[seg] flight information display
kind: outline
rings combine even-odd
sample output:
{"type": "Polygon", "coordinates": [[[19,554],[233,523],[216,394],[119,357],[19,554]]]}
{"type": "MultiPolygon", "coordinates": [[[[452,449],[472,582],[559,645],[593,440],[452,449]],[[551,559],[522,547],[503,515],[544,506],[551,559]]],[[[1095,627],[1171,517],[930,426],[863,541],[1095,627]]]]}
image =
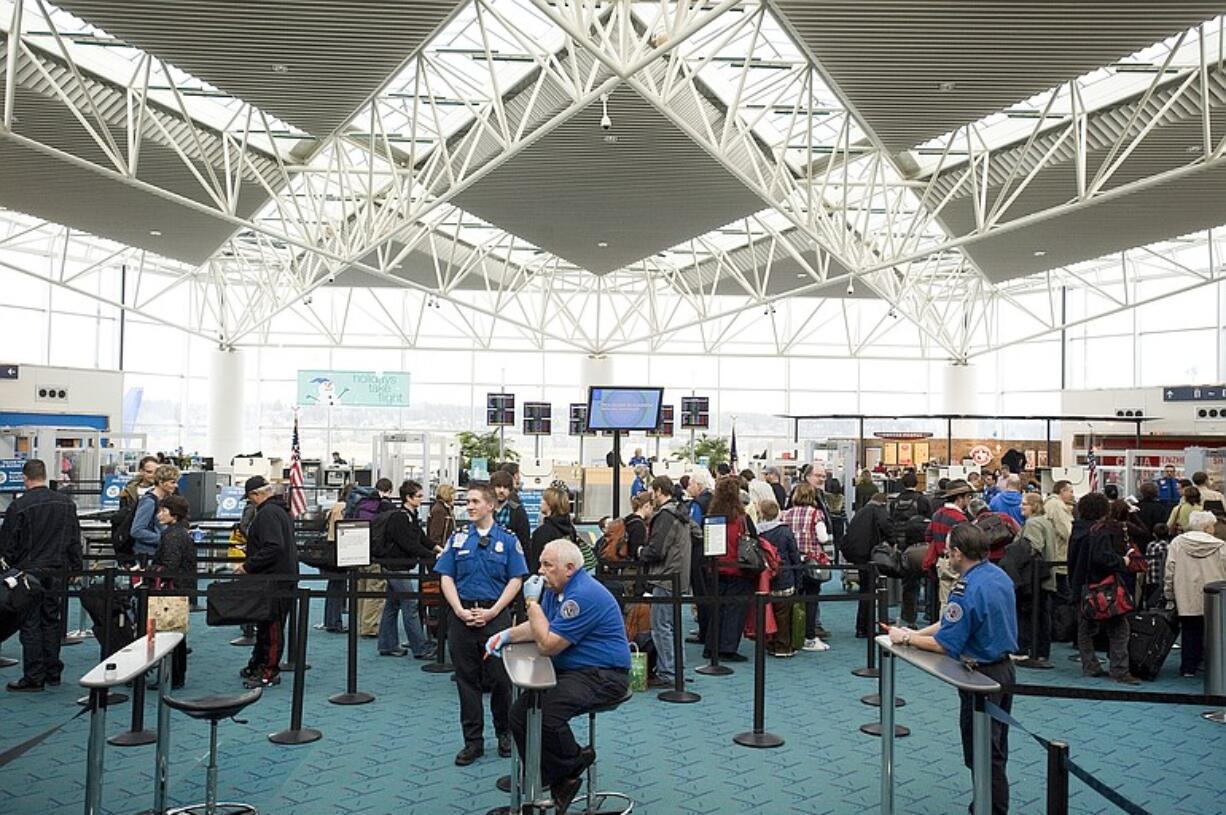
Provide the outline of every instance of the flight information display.
{"type": "Polygon", "coordinates": [[[680,428],[685,429],[695,429],[704,430],[710,428],[710,418],[709,397],[681,397],[681,407],[680,428]]]}
{"type": "Polygon", "coordinates": [[[500,426],[515,427],[515,394],[497,393],[487,393],[487,426],[500,426]]]}
{"type": "Polygon", "coordinates": [[[588,407],[586,403],[571,403],[569,407],[569,420],[568,433],[572,436],[595,435],[587,429],[587,425],[588,407]]]}
{"type": "Polygon", "coordinates": [[[552,429],[552,409],[550,403],[538,402],[525,402],[523,406],[523,433],[530,436],[551,435],[552,429]]]}
{"type": "Polygon", "coordinates": [[[589,389],[588,410],[588,426],[589,430],[620,431],[639,431],[654,430],[659,424],[664,388],[617,387],[593,386],[589,389]]]}
{"type": "Polygon", "coordinates": [[[661,408],[660,421],[657,427],[653,430],[647,431],[646,435],[650,437],[671,438],[674,434],[674,405],[663,405],[661,408]]]}

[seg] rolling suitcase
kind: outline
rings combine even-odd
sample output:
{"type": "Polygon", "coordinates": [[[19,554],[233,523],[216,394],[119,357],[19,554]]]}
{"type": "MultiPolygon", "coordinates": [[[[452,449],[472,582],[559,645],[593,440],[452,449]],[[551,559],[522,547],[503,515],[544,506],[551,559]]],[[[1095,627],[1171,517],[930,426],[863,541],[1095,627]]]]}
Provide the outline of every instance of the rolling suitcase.
{"type": "Polygon", "coordinates": [[[1130,672],[1136,677],[1150,681],[1157,677],[1176,639],[1177,631],[1173,612],[1162,610],[1152,611],[1133,612],[1127,615],[1130,629],[1129,642],[1129,654],[1130,672]]]}

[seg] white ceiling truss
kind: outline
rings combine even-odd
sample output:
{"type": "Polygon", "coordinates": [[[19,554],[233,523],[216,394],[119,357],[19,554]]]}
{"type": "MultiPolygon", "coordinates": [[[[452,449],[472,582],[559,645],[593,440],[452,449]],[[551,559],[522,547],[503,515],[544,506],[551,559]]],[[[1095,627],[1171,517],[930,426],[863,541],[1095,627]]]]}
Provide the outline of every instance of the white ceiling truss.
{"type": "MultiPolygon", "coordinates": [[[[1064,284],[1102,292],[1102,315],[1148,301],[1136,296],[1137,274],[1160,274],[1176,292],[1219,282],[1221,251],[1206,233],[1204,263],[1171,260],[1161,249],[1125,249],[1135,261],[1092,266],[1036,248],[1015,264],[988,263],[997,241],[1043,235],[1042,226],[1170,185],[1215,179],[1226,157],[1226,68],[1221,17],[1150,48],[1108,87],[1099,73],[1077,78],[1008,110],[901,153],[889,151],[839,95],[819,63],[767,1],[474,0],[457,11],[336,133],[309,135],[206,86],[148,54],[98,54],[100,34],[68,36],[62,14],[41,0],[0,0],[5,85],[0,139],[222,224],[229,233],[202,264],[154,235],[127,247],[12,213],[0,230],[1,265],[161,322],[155,299],[176,287],[191,290],[192,312],[181,328],[220,344],[435,345],[448,333],[483,348],[514,338],[528,346],[596,354],[650,352],[683,341],[712,353],[750,335],[780,355],[913,356],[963,360],[1066,325],[1052,298],[1064,284]],[[481,198],[483,181],[616,91],[634,93],[761,202],[758,211],[602,275],[592,273],[461,208],[460,199],[481,198]],[[95,148],[87,156],[58,144],[22,116],[31,99],[52,100],[95,148]],[[151,144],[176,156],[191,188],[160,186],[142,175],[142,154],[151,144]],[[121,294],[99,280],[122,264],[142,283],[121,294]],[[1001,305],[1022,311],[1025,330],[1001,330],[1001,305]],[[1170,142],[1197,136],[1172,157],[1170,142]]],[[[1226,222],[1206,207],[1208,221],[1181,232],[1226,222]]]]}

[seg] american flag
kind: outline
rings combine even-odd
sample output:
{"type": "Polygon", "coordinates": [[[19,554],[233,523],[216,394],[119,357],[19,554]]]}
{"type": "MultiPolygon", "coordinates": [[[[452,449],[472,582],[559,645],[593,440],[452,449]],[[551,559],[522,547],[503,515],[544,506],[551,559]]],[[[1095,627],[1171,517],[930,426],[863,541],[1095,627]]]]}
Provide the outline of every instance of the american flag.
{"type": "Polygon", "coordinates": [[[307,506],[304,489],[304,478],[301,463],[298,418],[295,414],[292,441],[291,462],[289,475],[290,481],[290,509],[292,518],[306,512],[307,506]]]}
{"type": "Polygon", "coordinates": [[[1096,493],[1099,489],[1099,486],[1096,457],[1091,443],[1087,455],[1086,464],[1087,466],[1089,490],[1096,493]]]}

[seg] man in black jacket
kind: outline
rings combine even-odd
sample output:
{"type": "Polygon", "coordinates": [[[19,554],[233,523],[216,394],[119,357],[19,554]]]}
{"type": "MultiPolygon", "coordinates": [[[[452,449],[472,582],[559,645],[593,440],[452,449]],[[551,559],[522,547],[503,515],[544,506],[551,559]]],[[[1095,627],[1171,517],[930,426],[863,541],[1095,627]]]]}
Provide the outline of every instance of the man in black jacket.
{"type": "Polygon", "coordinates": [[[498,504],[494,514],[495,522],[514,534],[525,551],[529,549],[531,542],[531,525],[526,511],[514,495],[514,477],[504,469],[491,473],[490,484],[494,491],[498,504]]]}
{"type": "Polygon", "coordinates": [[[282,496],[273,495],[273,486],[262,476],[253,476],[245,482],[246,497],[257,508],[248,532],[246,558],[235,570],[235,574],[289,574],[291,579],[270,581],[266,585],[267,590],[273,593],[272,604],[274,611],[273,620],[257,623],[256,640],[249,664],[241,673],[247,688],[266,687],[278,684],[286,620],[293,598],[288,596],[296,587],[298,564],[292,521],[282,496]]]}
{"type": "MultiPolygon", "coordinates": [[[[388,577],[387,582],[387,595],[378,627],[378,652],[384,656],[404,656],[411,651],[416,659],[429,659],[434,657],[434,645],[426,636],[419,617],[417,600],[402,595],[413,590],[413,580],[388,577]],[[408,651],[400,645],[397,618],[398,612],[402,617],[409,644],[408,651]]],[[[434,553],[421,526],[418,511],[423,499],[421,483],[406,479],[399,488],[402,508],[389,514],[385,531],[391,562],[387,566],[392,573],[403,573],[417,568],[410,561],[433,562],[434,553]]]]}
{"type": "Polygon", "coordinates": [[[904,627],[916,627],[919,590],[923,575],[922,563],[927,549],[925,539],[927,523],[934,511],[930,499],[918,490],[918,478],[914,470],[908,470],[901,478],[902,489],[890,503],[891,542],[903,553],[904,574],[902,584],[901,622],[904,627]]]}
{"type": "Polygon", "coordinates": [[[30,604],[21,622],[20,637],[23,653],[23,676],[7,685],[9,692],[39,692],[46,684],[60,685],[63,668],[59,655],[61,643],[60,592],[64,587],[60,574],[63,569],[74,571],[82,569],[81,534],[75,505],[68,496],[48,489],[46,467],[43,461],[31,458],[22,468],[25,493],[8,507],[0,533],[0,556],[9,566],[31,572],[44,586],[44,595],[30,604]]]}
{"type": "MultiPolygon", "coordinates": [[[[880,543],[890,541],[890,522],[885,493],[878,492],[872,496],[868,503],[854,514],[848,526],[841,552],[850,564],[867,564],[875,547],[880,543]]],[[[861,596],[856,621],[856,638],[865,638],[872,636],[874,587],[870,568],[859,569],[859,592],[861,596]]]]}

